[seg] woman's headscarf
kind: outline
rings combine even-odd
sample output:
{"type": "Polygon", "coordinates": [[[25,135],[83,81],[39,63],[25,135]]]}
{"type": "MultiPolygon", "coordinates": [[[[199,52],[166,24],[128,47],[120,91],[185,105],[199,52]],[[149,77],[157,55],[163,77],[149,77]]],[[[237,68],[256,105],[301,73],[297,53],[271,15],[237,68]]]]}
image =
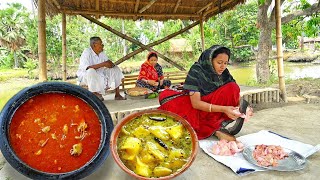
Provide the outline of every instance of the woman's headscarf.
{"type": "Polygon", "coordinates": [[[140,70],[138,79],[154,80],[157,81],[159,77],[156,69],[153,65],[150,64],[149,60],[151,55],[154,54],[155,54],[157,58],[157,56],[156,52],[150,52],[147,56],[147,60],[141,65],[141,69],[140,70]]]}
{"type": "Polygon", "coordinates": [[[193,64],[189,71],[183,87],[187,90],[199,92],[201,93],[201,96],[207,95],[214,91],[223,85],[230,82],[235,82],[235,81],[232,76],[228,70],[229,69],[225,69],[221,75],[218,75],[215,71],[213,67],[212,60],[214,55],[216,51],[222,48],[229,50],[228,48],[218,45],[214,45],[208,49],[203,52],[199,58],[198,61],[193,64]]]}

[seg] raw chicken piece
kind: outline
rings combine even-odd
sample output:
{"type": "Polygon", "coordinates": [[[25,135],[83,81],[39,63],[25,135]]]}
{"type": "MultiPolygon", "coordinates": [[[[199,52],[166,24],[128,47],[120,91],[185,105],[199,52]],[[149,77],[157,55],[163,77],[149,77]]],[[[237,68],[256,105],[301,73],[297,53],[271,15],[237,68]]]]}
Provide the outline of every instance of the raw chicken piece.
{"type": "Polygon", "coordinates": [[[241,114],[238,106],[237,108],[232,111],[238,115],[238,116],[242,115],[242,112],[241,114]]]}
{"type": "Polygon", "coordinates": [[[222,146],[221,149],[221,151],[219,155],[224,156],[229,156],[233,155],[230,150],[227,144],[226,146],[222,146]]]}
{"type": "Polygon", "coordinates": [[[278,161],[283,159],[286,157],[288,157],[288,155],[283,149],[281,146],[269,145],[265,145],[261,144],[263,145],[257,145],[256,144],[255,149],[253,152],[253,156],[259,165],[264,166],[274,166],[272,167],[278,166],[278,161]]]}
{"type": "Polygon", "coordinates": [[[247,122],[253,115],[253,108],[250,106],[248,106],[246,110],[246,115],[245,113],[244,121],[247,122]]]}
{"type": "Polygon", "coordinates": [[[217,142],[217,143],[213,145],[212,149],[212,153],[216,155],[227,156],[231,156],[238,152],[241,152],[243,149],[244,145],[239,141],[228,141],[223,139],[217,142]]]}
{"type": "Polygon", "coordinates": [[[222,139],[216,143],[218,144],[218,145],[222,147],[227,145],[228,143],[228,141],[224,139],[222,139]]]}
{"type": "Polygon", "coordinates": [[[234,154],[241,151],[241,149],[239,149],[236,142],[234,141],[230,141],[229,144],[229,148],[232,154],[233,153],[234,154]]]}
{"type": "Polygon", "coordinates": [[[219,155],[221,150],[220,146],[218,145],[214,145],[212,149],[212,153],[216,155],[219,155]]]}
{"type": "Polygon", "coordinates": [[[232,111],[234,112],[239,116],[242,118],[244,118],[244,121],[247,122],[253,115],[253,108],[250,106],[248,106],[246,110],[246,113],[240,113],[239,108],[240,107],[236,107],[238,108],[232,111]]]}
{"type": "Polygon", "coordinates": [[[236,141],[237,147],[240,149],[244,149],[244,145],[239,141],[236,141]]]}

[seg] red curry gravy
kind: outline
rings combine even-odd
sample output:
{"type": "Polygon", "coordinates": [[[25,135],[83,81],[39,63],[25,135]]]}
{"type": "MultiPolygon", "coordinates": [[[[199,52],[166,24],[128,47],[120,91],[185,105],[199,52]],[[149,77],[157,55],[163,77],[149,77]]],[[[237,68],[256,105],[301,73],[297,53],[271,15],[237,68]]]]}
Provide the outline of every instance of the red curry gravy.
{"type": "Polygon", "coordinates": [[[46,94],[41,94],[31,98],[19,107],[12,119],[9,132],[10,136],[10,143],[17,156],[24,162],[33,168],[44,172],[57,173],[69,172],[77,169],[81,167],[91,160],[99,148],[101,136],[101,125],[97,115],[91,107],[84,101],[71,95],[63,93],[48,93],[46,94]]]}

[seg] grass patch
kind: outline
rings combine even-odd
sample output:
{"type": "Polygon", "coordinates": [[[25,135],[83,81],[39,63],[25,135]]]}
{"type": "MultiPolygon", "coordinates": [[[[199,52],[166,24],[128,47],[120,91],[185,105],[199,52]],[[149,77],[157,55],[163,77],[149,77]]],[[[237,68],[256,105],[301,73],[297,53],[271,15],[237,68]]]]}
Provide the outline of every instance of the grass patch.
{"type": "Polygon", "coordinates": [[[28,70],[26,69],[0,69],[0,82],[6,81],[12,78],[21,77],[27,77],[28,75],[28,70]]]}
{"type": "Polygon", "coordinates": [[[16,94],[19,90],[14,90],[16,91],[4,92],[0,92],[1,99],[0,102],[0,109],[1,111],[4,106],[12,96],[16,94]]]}
{"type": "Polygon", "coordinates": [[[33,79],[21,78],[18,77],[24,77],[24,71],[18,70],[9,71],[5,71],[5,73],[2,69],[0,72],[2,78],[3,73],[4,74],[6,74],[5,79],[7,80],[1,81],[0,82],[0,111],[3,107],[11,97],[12,97],[18,92],[24,88],[32,85],[37,83],[38,81],[33,79]],[[12,73],[14,74],[9,74],[12,73]]]}

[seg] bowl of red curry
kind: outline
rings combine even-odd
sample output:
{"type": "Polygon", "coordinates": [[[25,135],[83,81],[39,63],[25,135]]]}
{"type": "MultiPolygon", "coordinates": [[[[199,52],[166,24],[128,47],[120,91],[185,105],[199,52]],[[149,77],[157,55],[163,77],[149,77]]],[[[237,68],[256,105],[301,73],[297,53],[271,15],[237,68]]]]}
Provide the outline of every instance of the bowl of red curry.
{"type": "Polygon", "coordinates": [[[96,170],[105,160],[109,154],[109,146],[110,138],[113,127],[113,123],[109,112],[103,103],[95,95],[79,86],[67,83],[59,82],[45,82],[23,89],[10,99],[4,107],[0,115],[0,147],[3,154],[6,159],[11,166],[22,174],[33,179],[79,179],[87,176],[96,170]]]}

